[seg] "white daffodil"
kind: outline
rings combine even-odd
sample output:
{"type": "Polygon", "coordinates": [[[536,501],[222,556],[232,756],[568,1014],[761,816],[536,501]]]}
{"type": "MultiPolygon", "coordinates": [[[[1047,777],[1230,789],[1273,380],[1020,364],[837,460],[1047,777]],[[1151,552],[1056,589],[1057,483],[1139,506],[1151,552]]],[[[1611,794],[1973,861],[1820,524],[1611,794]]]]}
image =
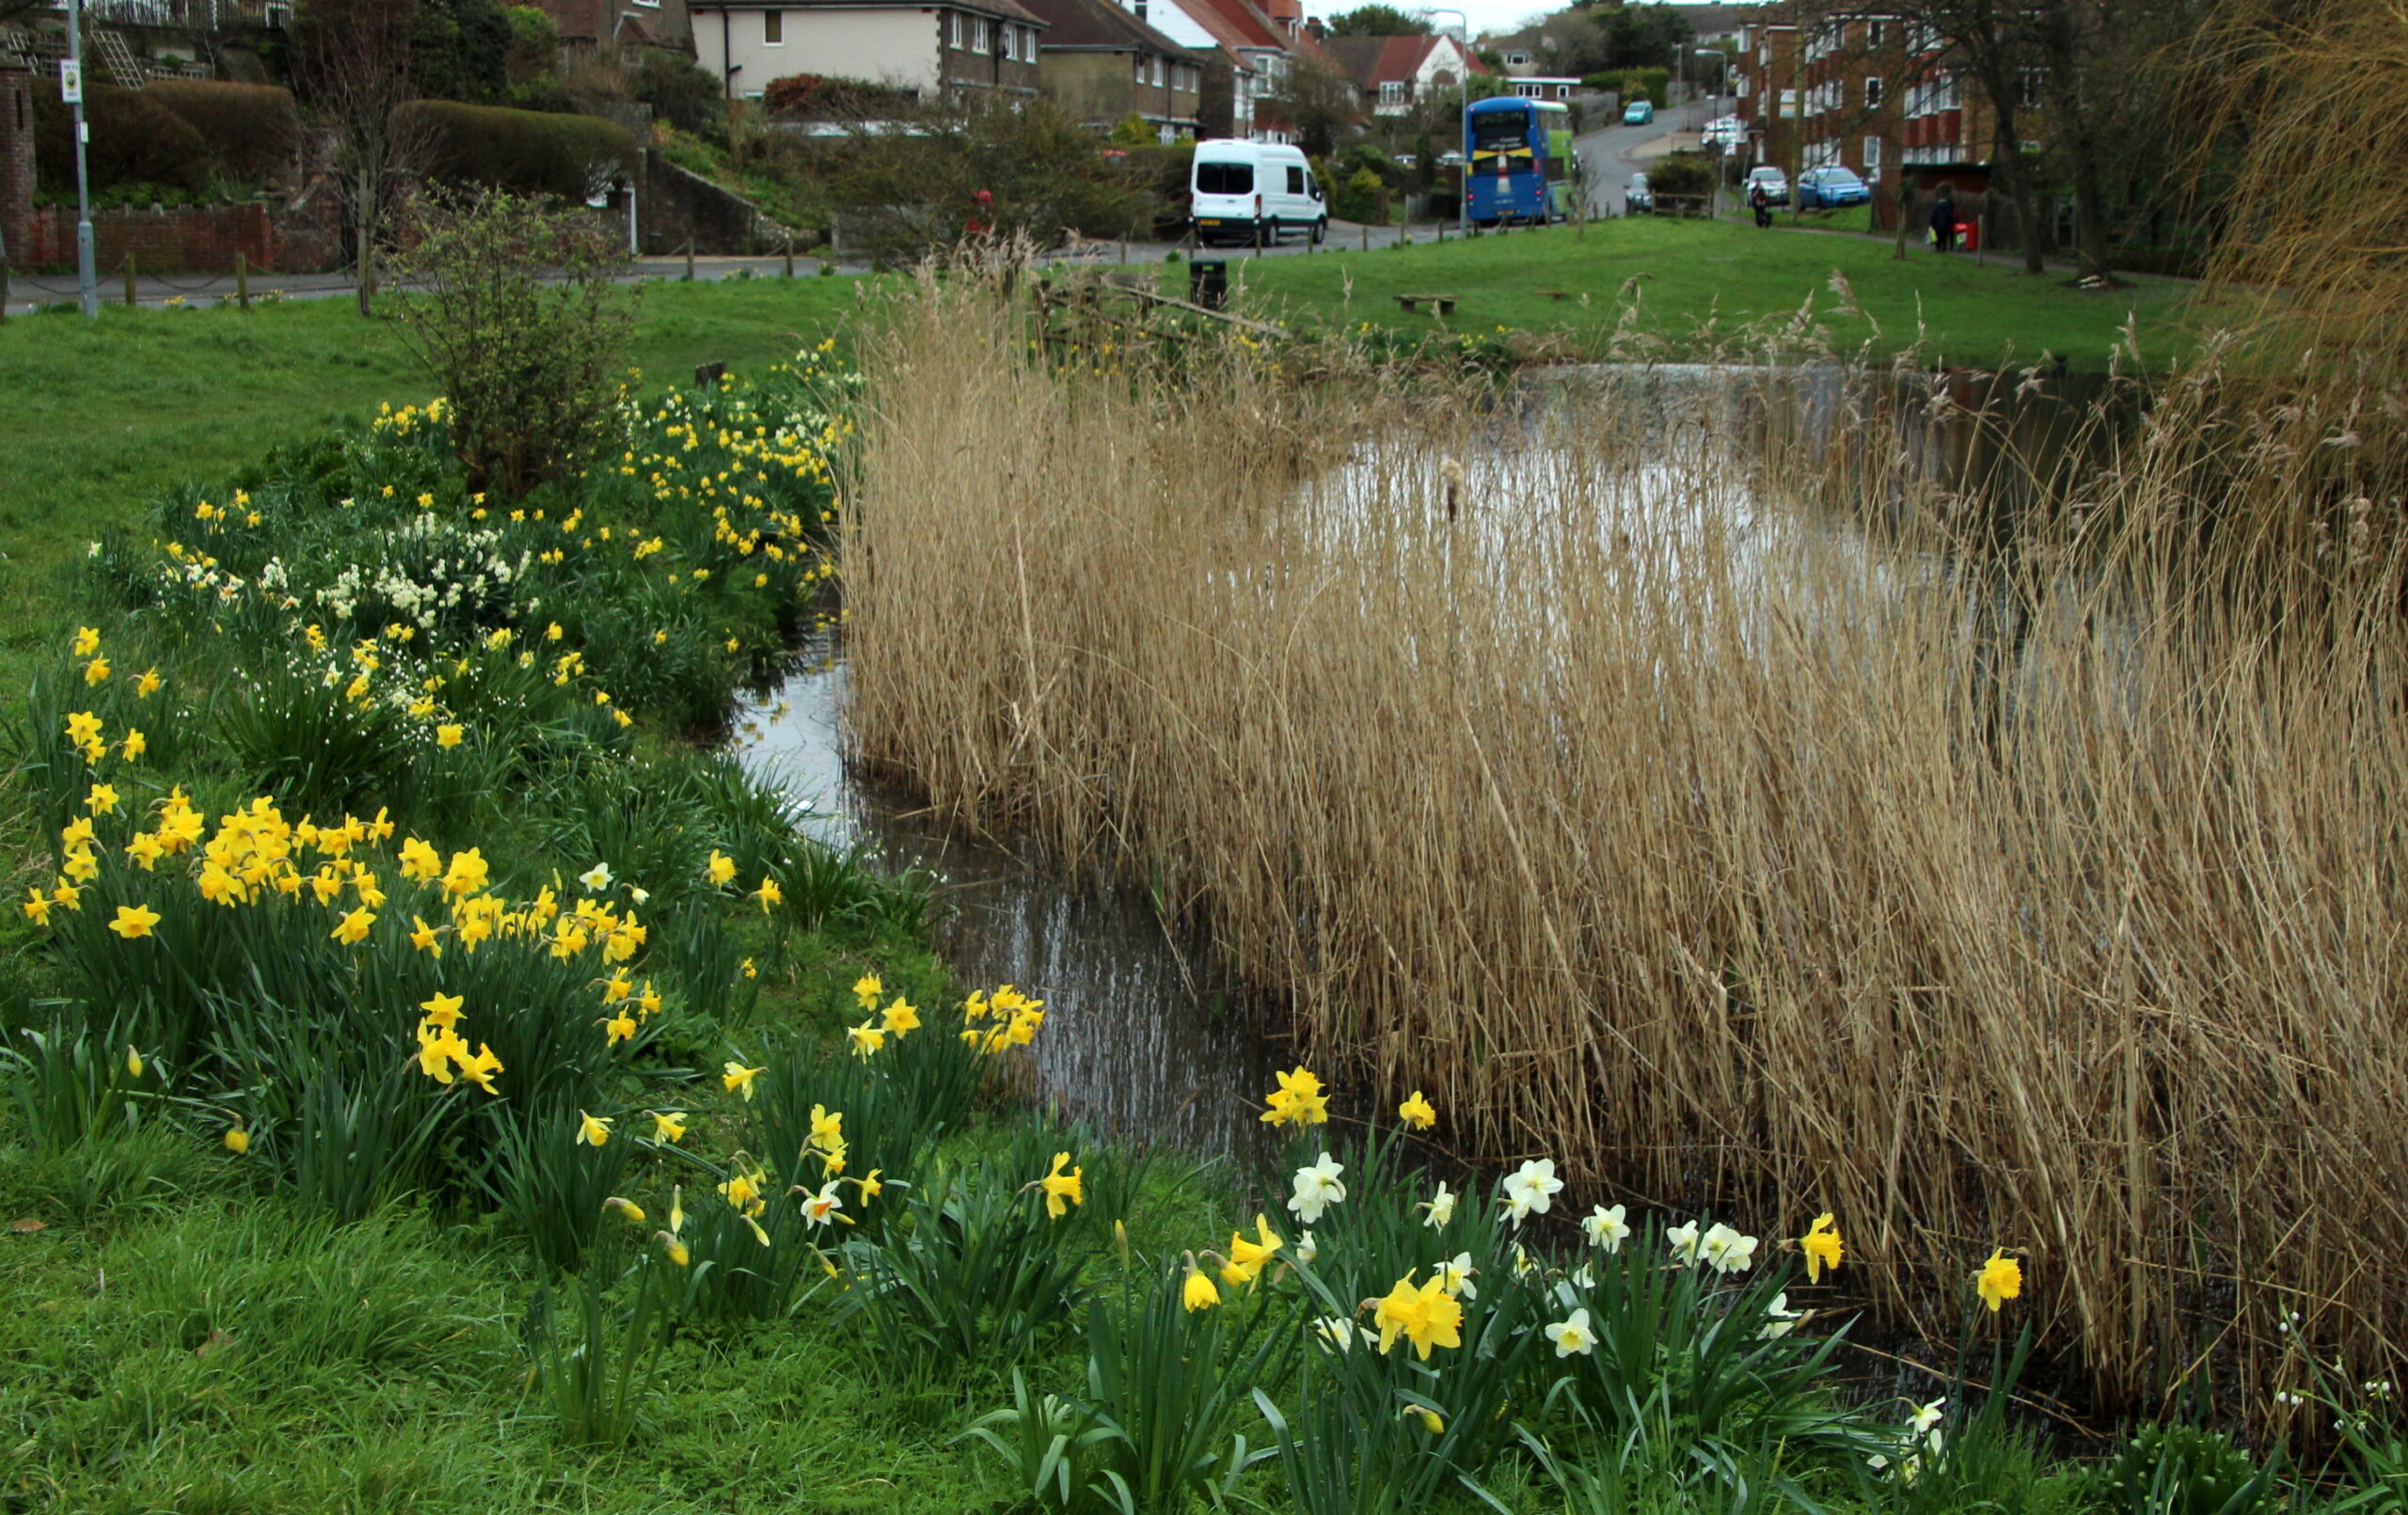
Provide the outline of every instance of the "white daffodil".
{"type": "Polygon", "coordinates": [[[1595,1274],[1591,1264],[1584,1262],[1569,1275],[1572,1283],[1583,1290],[1592,1290],[1595,1286],[1595,1274]]]}
{"type": "Polygon", "coordinates": [[[1310,1266],[1318,1255],[1318,1244],[1311,1231],[1303,1229],[1291,1248],[1298,1264],[1310,1266]]]}
{"type": "Polygon", "coordinates": [[[1545,1158],[1526,1161],[1505,1180],[1500,1202],[1506,1205],[1510,1218],[1516,1226],[1530,1213],[1545,1213],[1549,1209],[1552,1196],[1565,1187],[1563,1181],[1556,1176],[1553,1160],[1545,1158]]]}
{"type": "Polygon", "coordinates": [[[1417,1207],[1427,1211],[1427,1224],[1433,1228],[1442,1228],[1451,1221],[1459,1195],[1450,1191],[1446,1182],[1440,1181],[1433,1199],[1417,1207]]]}
{"type": "Polygon", "coordinates": [[[1293,1179],[1293,1191],[1286,1207],[1307,1225],[1317,1224],[1328,1206],[1344,1201],[1347,1191],[1339,1177],[1345,1168],[1324,1150],[1316,1163],[1297,1170],[1293,1179]]]}
{"type": "Polygon", "coordinates": [[[1790,1334],[1806,1312],[1788,1309],[1786,1291],[1777,1294],[1767,1306],[1766,1325],[1759,1332],[1760,1339],[1779,1339],[1790,1334]]]}
{"type": "Polygon", "coordinates": [[[1469,1253],[1464,1251],[1451,1260],[1438,1263],[1434,1270],[1445,1293],[1450,1298],[1478,1299],[1478,1290],[1470,1280],[1477,1271],[1469,1253]]]}
{"type": "Polygon", "coordinates": [[[1598,1339],[1591,1328],[1589,1312],[1584,1308],[1575,1309],[1566,1320],[1546,1325],[1543,1332],[1554,1344],[1558,1358],[1591,1354],[1598,1339]]]}
{"type": "Polygon", "coordinates": [[[1592,1243],[1609,1253],[1619,1252],[1622,1243],[1631,1233],[1631,1228],[1625,1222],[1626,1208],[1622,1204],[1609,1207],[1597,1207],[1581,1222],[1582,1229],[1592,1243]]]}
{"type": "Polygon", "coordinates": [[[1513,1246],[1513,1269],[1516,1278],[1526,1278],[1538,1271],[1538,1265],[1518,1241],[1513,1246]]]}
{"type": "Polygon", "coordinates": [[[1327,1349],[1339,1353],[1347,1352],[1354,1343],[1359,1328],[1348,1318],[1339,1315],[1319,1318],[1315,1323],[1315,1332],[1327,1349]]]}
{"type": "Polygon", "coordinates": [[[1694,1265],[1698,1260],[1700,1245],[1700,1233],[1698,1224],[1693,1222],[1669,1229],[1664,1236],[1677,1266],[1686,1267],[1694,1265]]]}
{"type": "Polygon", "coordinates": [[[578,876],[578,882],[588,891],[597,892],[608,890],[610,885],[612,876],[606,862],[597,862],[592,869],[578,876]]]}
{"type": "Polygon", "coordinates": [[[1758,1239],[1743,1235],[1730,1226],[1718,1223],[1705,1233],[1699,1245],[1699,1255],[1720,1273],[1729,1274],[1744,1271],[1752,1266],[1753,1255],[1759,1244],[1758,1239]]]}
{"type": "Polygon", "coordinates": [[[1946,1400],[1944,1397],[1924,1404],[1909,1416],[1909,1426],[1912,1434],[1921,1435],[1940,1424],[1942,1419],[1946,1400]]]}

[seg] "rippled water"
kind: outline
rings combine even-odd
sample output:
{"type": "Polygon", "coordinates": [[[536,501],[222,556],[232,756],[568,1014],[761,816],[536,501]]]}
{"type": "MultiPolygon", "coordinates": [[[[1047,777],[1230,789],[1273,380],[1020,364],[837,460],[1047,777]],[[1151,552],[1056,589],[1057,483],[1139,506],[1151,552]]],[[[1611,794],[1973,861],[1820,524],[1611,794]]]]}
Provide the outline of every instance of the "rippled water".
{"type": "Polygon", "coordinates": [[[1112,1133],[1212,1155],[1258,1151],[1264,1129],[1255,1115],[1271,1083],[1275,1049],[1259,1013],[1214,977],[1202,943],[1174,939],[1137,892],[1098,885],[1075,892],[1012,850],[953,838],[913,814],[901,796],[859,781],[845,767],[839,710],[847,670],[832,647],[817,647],[809,666],[773,693],[740,707],[735,749],[748,766],[809,806],[809,830],[838,845],[863,844],[890,871],[919,864],[938,875],[942,948],[965,985],[1011,984],[1047,1002],[1047,1026],[1033,1047],[1038,1097],[1112,1133]]]}

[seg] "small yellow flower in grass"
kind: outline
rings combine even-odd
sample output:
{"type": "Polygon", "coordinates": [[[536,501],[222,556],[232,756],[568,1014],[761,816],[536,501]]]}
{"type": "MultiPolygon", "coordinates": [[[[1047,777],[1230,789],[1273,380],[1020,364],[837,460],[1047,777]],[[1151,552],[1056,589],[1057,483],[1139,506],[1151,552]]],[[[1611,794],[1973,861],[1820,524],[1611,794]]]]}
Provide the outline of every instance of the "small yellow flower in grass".
{"type": "Polygon", "coordinates": [[[95,833],[93,824],[88,816],[78,816],[61,829],[61,844],[63,848],[71,851],[87,845],[94,838],[95,833]]]}
{"type": "Polygon", "coordinates": [[[486,887],[490,875],[488,862],[481,857],[481,849],[472,848],[452,855],[442,881],[445,892],[455,898],[475,893],[486,887]]]}
{"type": "Polygon", "coordinates": [[[135,686],[137,698],[146,699],[159,690],[163,686],[163,680],[154,668],[147,671],[138,677],[135,686]]]}
{"type": "Polygon", "coordinates": [[[1071,1156],[1067,1150],[1054,1155],[1049,1172],[1037,1182],[1045,1192],[1045,1206],[1050,1218],[1059,1220],[1067,1214],[1069,1207],[1084,1205],[1083,1166],[1065,1172],[1071,1156]]]}
{"type": "Polygon", "coordinates": [[[135,1048],[129,1044],[127,1048],[124,1064],[129,1077],[139,1080],[145,1071],[145,1063],[135,1048]]]}
{"type": "Polygon", "coordinates": [[[604,1208],[618,1215],[629,1223],[640,1225],[645,1222],[645,1212],[635,1203],[623,1197],[611,1196],[604,1200],[604,1208]]]}
{"type": "MultiPolygon", "coordinates": [[[[880,980],[875,973],[859,978],[851,989],[864,1011],[875,1009],[879,1002],[883,996],[883,987],[880,980]]],[[[974,993],[973,1000],[978,999],[974,993]]]]}
{"type": "Polygon", "coordinates": [[[611,714],[615,723],[622,729],[631,728],[634,723],[634,719],[625,709],[614,709],[611,714]]]}
{"type": "Polygon", "coordinates": [[[546,640],[556,641],[562,639],[563,633],[563,628],[557,623],[552,623],[547,625],[545,635],[546,640]]]}
{"type": "Polygon", "coordinates": [[[610,1137],[612,1119],[608,1117],[595,1117],[580,1110],[580,1123],[578,1141],[598,1148],[606,1144],[610,1137]]]}
{"type": "Polygon", "coordinates": [[[740,975],[748,980],[757,978],[758,971],[753,959],[747,957],[740,966],[740,975]]]}
{"type": "Polygon", "coordinates": [[[70,742],[78,746],[86,746],[98,740],[104,723],[91,712],[70,713],[65,721],[65,733],[70,742]]]}
{"type": "Polygon", "coordinates": [[[90,626],[80,626],[73,640],[72,655],[78,657],[89,657],[99,653],[101,639],[98,629],[90,626]]]}
{"type": "Polygon", "coordinates": [[[120,752],[128,760],[138,759],[147,752],[147,738],[140,729],[130,729],[120,745],[120,752]]]}
{"type": "Polygon", "coordinates": [[[127,940],[149,937],[162,917],[146,906],[120,906],[108,928],[127,940]]]}
{"type": "Polygon", "coordinates": [[[759,899],[764,915],[768,914],[773,906],[783,902],[784,896],[782,889],[772,878],[765,876],[758,889],[752,892],[759,899]]]}
{"type": "Polygon", "coordinates": [[[21,908],[27,918],[37,923],[46,923],[54,903],[37,888],[30,888],[28,898],[21,904],[21,908]]]}
{"type": "Polygon", "coordinates": [[[112,813],[119,802],[120,797],[113,787],[104,783],[96,782],[89,786],[86,802],[87,809],[98,815],[112,813]]]}
{"type": "Polygon", "coordinates": [[[656,1142],[678,1143],[687,1132],[688,1128],[685,1122],[686,1113],[681,1112],[649,1113],[655,1124],[654,1138],[656,1142]]]}
{"type": "Polygon", "coordinates": [[[1993,1313],[1999,1312],[2004,1302],[2020,1297],[2022,1287],[2022,1274],[2020,1262],[2005,1255],[2004,1249],[1996,1249],[1975,1277],[1978,1295],[1993,1313]]]}
{"type": "Polygon", "coordinates": [[[104,656],[95,656],[85,666],[84,678],[87,686],[96,686],[109,678],[112,671],[104,656]]]}
{"type": "Polygon", "coordinates": [[[1799,1239],[1798,1245],[1805,1257],[1810,1283],[1817,1283],[1823,1270],[1839,1269],[1843,1260],[1844,1249],[1833,1213],[1825,1212],[1814,1220],[1806,1235],[1799,1239]]]}
{"type": "Polygon", "coordinates": [[[886,1033],[867,1021],[848,1030],[847,1035],[855,1055],[866,1059],[882,1050],[886,1033]]]}
{"type": "Polygon", "coordinates": [[[377,917],[370,910],[363,907],[348,912],[329,934],[330,939],[353,946],[365,939],[377,917]]]}
{"type": "Polygon", "coordinates": [[[427,843],[414,837],[404,840],[400,849],[400,873],[405,878],[423,881],[433,881],[443,874],[443,863],[440,854],[427,843]]]}
{"type": "Polygon", "coordinates": [[[724,885],[733,879],[737,872],[735,860],[719,850],[713,849],[706,863],[705,876],[709,883],[715,886],[724,885]]]}
{"type": "Polygon", "coordinates": [[[447,749],[455,748],[461,744],[464,738],[464,728],[461,724],[449,723],[438,725],[436,731],[436,740],[438,748],[447,749]]]}
{"type": "Polygon", "coordinates": [[[916,1008],[899,996],[881,1012],[881,1030],[899,1038],[920,1026],[921,1020],[916,1008]]]}
{"type": "Polygon", "coordinates": [[[249,1150],[250,1139],[246,1131],[240,1125],[229,1128],[224,1134],[222,1140],[226,1148],[234,1155],[244,1155],[249,1150]]]}
{"type": "Polygon", "coordinates": [[[1437,1119],[1436,1111],[1417,1089],[1399,1108],[1399,1117],[1410,1128],[1417,1130],[1426,1130],[1435,1126],[1437,1119]]]}
{"type": "Polygon", "coordinates": [[[1214,1306],[1220,1302],[1219,1292],[1210,1277],[1195,1266],[1192,1257],[1188,1263],[1188,1270],[1182,1289],[1182,1302],[1184,1309],[1191,1312],[1214,1306]]]}
{"type": "Polygon", "coordinates": [[[730,1092],[740,1092],[748,1103],[753,1098],[753,1081],[765,1067],[747,1067],[737,1061],[729,1059],[723,1065],[723,1086],[730,1092]]]}
{"type": "Polygon", "coordinates": [[[677,1267],[685,1268],[690,1265],[690,1254],[683,1242],[672,1232],[662,1231],[656,1233],[656,1239],[662,1243],[666,1255],[671,1262],[677,1267]]]}

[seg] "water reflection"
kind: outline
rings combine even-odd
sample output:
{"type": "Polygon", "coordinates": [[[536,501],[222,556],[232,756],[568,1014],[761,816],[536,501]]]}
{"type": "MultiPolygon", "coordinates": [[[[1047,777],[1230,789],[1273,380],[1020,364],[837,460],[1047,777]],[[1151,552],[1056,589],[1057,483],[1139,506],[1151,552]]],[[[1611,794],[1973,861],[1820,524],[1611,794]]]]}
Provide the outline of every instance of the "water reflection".
{"type": "Polygon", "coordinates": [[[1138,892],[1103,886],[1074,892],[1013,850],[951,837],[913,813],[905,796],[856,780],[844,762],[841,714],[846,670],[832,644],[806,648],[807,666],[774,692],[739,708],[736,750],[750,768],[808,806],[807,830],[835,845],[863,845],[891,870],[920,864],[939,875],[943,953],[965,985],[1012,984],[1047,1002],[1048,1024],[1033,1048],[1038,1097],[1112,1133],[1204,1153],[1249,1155],[1263,1150],[1263,1128],[1254,1114],[1272,1078],[1273,1049],[1257,1013],[1217,978],[1200,943],[1174,939],[1138,892]]]}

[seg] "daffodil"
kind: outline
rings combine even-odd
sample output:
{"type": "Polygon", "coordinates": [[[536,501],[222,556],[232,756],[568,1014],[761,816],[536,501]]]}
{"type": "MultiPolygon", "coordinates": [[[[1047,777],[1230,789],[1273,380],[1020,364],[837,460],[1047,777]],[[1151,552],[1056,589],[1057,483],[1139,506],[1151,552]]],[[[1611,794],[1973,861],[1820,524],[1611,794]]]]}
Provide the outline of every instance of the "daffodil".
{"type": "Polygon", "coordinates": [[[768,914],[772,907],[784,901],[783,891],[774,879],[765,876],[759,887],[752,892],[759,900],[764,915],[768,914]]]}
{"type": "Polygon", "coordinates": [[[421,1002],[420,1007],[424,1013],[424,1018],[441,1031],[452,1031],[461,1016],[465,1002],[464,996],[445,994],[437,990],[429,1001],[421,1002]]]}
{"type": "Polygon", "coordinates": [[[1839,1269],[1845,1254],[1833,1213],[1824,1212],[1814,1220],[1806,1235],[1799,1239],[1798,1245],[1805,1258],[1810,1284],[1818,1282],[1823,1270],[1839,1269]]]}
{"type": "Polygon", "coordinates": [[[2022,1288],[2022,1275],[2020,1262],[2005,1255],[2004,1249],[1995,1249],[1976,1276],[1976,1286],[1980,1298],[1993,1313],[1998,1312],[2005,1302],[2019,1297],[2022,1288]]]}
{"type": "Polygon", "coordinates": [[[29,897],[20,905],[21,909],[27,918],[37,923],[46,923],[53,906],[52,900],[43,894],[39,888],[29,888],[29,897]]]}
{"type": "Polygon", "coordinates": [[[242,1127],[230,1127],[222,1137],[223,1144],[229,1152],[239,1156],[248,1152],[250,1142],[248,1134],[242,1127]]]}
{"type": "Polygon", "coordinates": [[[730,1060],[723,1064],[722,1085],[730,1092],[740,1092],[748,1103],[753,1098],[753,1081],[766,1069],[762,1067],[747,1067],[737,1061],[730,1060]]]}
{"type": "Polygon", "coordinates": [[[77,657],[89,657],[98,653],[101,645],[100,634],[97,628],[88,626],[79,626],[72,644],[72,655],[77,657]]]}
{"type": "Polygon", "coordinates": [[[1442,1228],[1451,1222],[1460,1195],[1450,1191],[1447,1184],[1442,1180],[1432,1199],[1416,1206],[1427,1213],[1427,1225],[1432,1228],[1442,1228]]]}
{"type": "Polygon", "coordinates": [[[1266,1215],[1257,1214],[1257,1239],[1249,1239],[1241,1232],[1233,1232],[1229,1243],[1228,1266],[1223,1274],[1226,1280],[1234,1284],[1250,1284],[1275,1256],[1283,1243],[1281,1239],[1269,1228],[1266,1215]]]}
{"type": "Polygon", "coordinates": [[[599,892],[610,889],[612,879],[611,872],[606,862],[598,862],[578,877],[578,882],[589,892],[599,892]]]}
{"type": "Polygon", "coordinates": [[[885,1033],[869,1022],[865,1021],[848,1030],[847,1036],[854,1055],[865,1059],[871,1057],[883,1049],[885,1033]]]}
{"type": "Polygon", "coordinates": [[[899,1038],[919,1028],[921,1021],[917,1009],[898,995],[881,1013],[880,1026],[883,1031],[899,1038]]]}
{"type": "Polygon", "coordinates": [[[737,866],[733,859],[715,849],[710,853],[705,872],[706,879],[714,886],[725,885],[736,876],[737,866]]]}
{"type": "Polygon", "coordinates": [[[126,735],[119,745],[122,755],[129,760],[138,759],[147,751],[147,736],[138,729],[129,729],[126,735]]]}
{"type": "Polygon", "coordinates": [[[1616,1205],[1611,1207],[1596,1207],[1581,1223],[1583,1231],[1591,1242],[1608,1253],[1618,1253],[1622,1244],[1631,1234],[1631,1228],[1626,1223],[1625,1206],[1616,1205]]]}
{"type": "Polygon", "coordinates": [[[145,1064],[137,1049],[129,1044],[126,1049],[124,1065],[129,1077],[137,1080],[141,1078],[145,1069],[145,1064]]]}
{"type": "Polygon", "coordinates": [[[1575,1309],[1567,1319],[1546,1325],[1543,1334],[1554,1344],[1556,1356],[1560,1359],[1574,1355],[1591,1355],[1599,1339],[1592,1329],[1588,1310],[1584,1307],[1575,1309]]]}
{"type": "Polygon", "coordinates": [[[650,1113],[655,1125],[654,1137],[656,1142],[678,1143],[687,1132],[686,1113],[680,1112],[650,1113]]]}
{"type": "Polygon", "coordinates": [[[1340,1178],[1345,1168],[1324,1150],[1314,1164],[1298,1169],[1293,1176],[1292,1192],[1286,1207],[1307,1225],[1318,1224],[1327,1206],[1344,1201],[1347,1191],[1340,1178]]]}
{"type": "Polygon", "coordinates": [[[1783,1291],[1776,1294],[1766,1306],[1766,1321],[1757,1334],[1761,1339],[1772,1340],[1786,1337],[1805,1316],[1806,1312],[1789,1309],[1786,1293],[1783,1291]]]}
{"type": "Polygon", "coordinates": [[[1700,1258],[1719,1272],[1727,1275],[1746,1270],[1752,1266],[1753,1255],[1759,1244],[1758,1239],[1746,1236],[1726,1224],[1718,1223],[1700,1239],[1699,1252],[1700,1258]]]}
{"type": "Polygon", "coordinates": [[[1453,1259],[1437,1264],[1434,1273],[1444,1290],[1450,1297],[1478,1300],[1478,1288],[1470,1280],[1478,1270],[1473,1265],[1471,1255],[1467,1252],[1459,1253],[1453,1259]]]}
{"type": "Polygon", "coordinates": [[[1185,1310],[1192,1312],[1214,1306],[1220,1302],[1219,1292],[1210,1277],[1203,1271],[1196,1267],[1191,1258],[1182,1288],[1182,1303],[1185,1310]]]}
{"type": "Polygon", "coordinates": [[[93,813],[103,814],[112,813],[119,802],[120,797],[114,787],[105,783],[96,782],[89,786],[86,802],[87,808],[93,813]]]}
{"type": "Polygon", "coordinates": [[[1071,1156],[1067,1150],[1054,1154],[1049,1173],[1038,1181],[1044,1192],[1046,1208],[1050,1218],[1059,1220],[1067,1214],[1069,1207],[1084,1205],[1083,1167],[1064,1171],[1071,1156]]]}
{"type": "Polygon", "coordinates": [[[1418,1130],[1424,1130],[1434,1128],[1437,1121],[1437,1113],[1418,1089],[1399,1106],[1398,1115],[1409,1128],[1418,1130]]]}
{"type": "Polygon", "coordinates": [[[645,1220],[645,1212],[635,1203],[623,1197],[611,1196],[604,1201],[603,1208],[617,1214],[629,1223],[641,1225],[645,1220]]]}
{"type": "Polygon", "coordinates": [[[598,1148],[606,1144],[610,1137],[613,1119],[609,1117],[596,1117],[580,1110],[580,1122],[578,1141],[598,1148]]]}
{"type": "Polygon", "coordinates": [[[413,915],[412,920],[413,928],[408,939],[414,949],[430,954],[438,960],[442,954],[438,929],[428,924],[421,917],[413,915]]]}
{"type": "MultiPolygon", "coordinates": [[[[1323,1124],[1327,1119],[1327,1100],[1319,1078],[1300,1065],[1291,1072],[1280,1072],[1275,1075],[1279,1086],[1266,1100],[1266,1108],[1260,1118],[1263,1122],[1277,1126],[1323,1124]]],[[[1000,990],[996,1002],[1002,1004],[1000,990]]]]}
{"type": "Polygon", "coordinates": [[[623,1013],[607,1018],[602,1021],[606,1034],[606,1046],[615,1045],[621,1041],[631,1039],[638,1030],[638,1022],[631,1017],[623,1013]]]}
{"type": "Polygon", "coordinates": [[[1698,1261],[1701,1233],[1698,1223],[1692,1222],[1669,1229],[1665,1234],[1665,1239],[1672,1254],[1674,1264],[1683,1267],[1692,1266],[1698,1261]]]}
{"type": "Polygon", "coordinates": [[[838,1180],[829,1179],[816,1193],[808,1194],[801,1207],[801,1215],[811,1224],[824,1227],[840,1221],[850,1223],[849,1219],[842,1214],[842,1202],[838,1180]]]}
{"type": "Polygon", "coordinates": [[[363,906],[345,914],[329,935],[330,939],[351,946],[365,939],[377,917],[363,906]]]}
{"type": "Polygon", "coordinates": [[[1459,1348],[1463,1307],[1447,1294],[1440,1280],[1435,1278],[1416,1288],[1409,1271],[1377,1304],[1372,1324],[1379,1330],[1378,1349],[1385,1356],[1401,1334],[1411,1342],[1419,1360],[1427,1360],[1434,1346],[1459,1348]]]}
{"type": "Polygon", "coordinates": [[[115,918],[107,928],[128,941],[150,936],[153,928],[162,918],[159,913],[143,905],[119,906],[115,918]]]}
{"type": "Polygon", "coordinates": [[[808,1144],[824,1151],[840,1149],[844,1144],[842,1112],[829,1113],[823,1105],[815,1103],[809,1114],[810,1128],[808,1144]]]}
{"type": "Polygon", "coordinates": [[[1523,1162],[1516,1171],[1506,1178],[1500,1201],[1507,1207],[1510,1219],[1517,1227],[1530,1213],[1547,1213],[1552,1197],[1565,1187],[1563,1181],[1556,1176],[1553,1160],[1543,1158],[1523,1162]]]}

